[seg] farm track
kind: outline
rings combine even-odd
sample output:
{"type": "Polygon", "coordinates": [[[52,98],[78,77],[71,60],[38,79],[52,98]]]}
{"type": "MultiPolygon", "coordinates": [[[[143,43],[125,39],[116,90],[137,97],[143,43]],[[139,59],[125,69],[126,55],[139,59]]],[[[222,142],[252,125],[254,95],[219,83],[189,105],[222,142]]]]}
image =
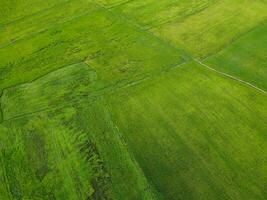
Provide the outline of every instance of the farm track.
{"type": "MultiPolygon", "coordinates": [[[[152,36],[157,39],[157,40],[165,43],[172,48],[179,50],[181,49],[173,45],[169,42],[157,36],[150,31],[152,29],[156,27],[146,28],[145,28],[129,19],[128,18],[127,16],[125,17],[112,11],[111,8],[119,6],[130,2],[133,0],[129,0],[116,5],[110,7],[106,7],[102,5],[99,3],[95,2],[98,6],[118,17],[120,19],[127,23],[132,25],[152,36]]],[[[50,29],[57,26],[57,25],[67,23],[87,15],[91,13],[91,12],[87,12],[80,15],[74,16],[74,17],[58,23],[52,25],[47,28],[43,29],[40,30],[34,33],[17,39],[11,42],[1,45],[0,44],[0,49],[4,48],[15,43],[19,41],[24,40],[39,34],[45,32],[50,29]]],[[[200,61],[192,58],[203,66],[205,66],[206,65],[202,62],[214,55],[217,54],[222,51],[233,43],[240,38],[249,33],[253,31],[259,26],[267,22],[267,18],[255,25],[254,27],[253,27],[249,30],[240,34],[231,40],[217,51],[216,51],[204,58],[200,61]]],[[[249,86],[265,94],[267,94],[267,92],[247,82],[230,75],[219,71],[211,67],[208,68],[215,70],[218,73],[220,73],[231,78],[249,86]]],[[[28,16],[25,16],[22,20],[27,17],[29,17],[37,15],[46,11],[62,5],[72,1],[73,0],[69,0],[53,6],[28,16]]],[[[216,1],[215,3],[200,10],[185,17],[186,18],[191,15],[201,12],[214,5],[216,5],[216,1]]],[[[191,56],[190,54],[183,49],[182,49],[183,52],[186,52],[186,54],[191,56]]],[[[11,23],[13,23],[19,20],[16,20],[11,23]]],[[[166,23],[170,22],[174,20],[172,20],[167,22],[166,23]]],[[[159,26],[163,25],[164,24],[160,24],[159,26]]],[[[94,11],[92,12],[97,12],[98,11],[94,11]]],[[[10,86],[13,87],[15,86],[10,86]]]]}
{"type": "MultiPolygon", "coordinates": [[[[46,108],[20,115],[7,119],[4,119],[4,116],[1,108],[1,111],[3,118],[1,123],[6,121],[10,121],[30,116],[40,113],[45,112],[63,109],[69,106],[72,106],[77,105],[84,101],[84,98],[89,97],[90,101],[89,105],[90,105],[99,97],[110,94],[119,92],[122,89],[133,87],[142,83],[146,81],[152,80],[154,78],[158,76],[164,75],[167,73],[172,72],[173,69],[179,68],[186,64],[190,63],[190,60],[189,62],[185,62],[171,67],[166,70],[163,70],[157,73],[152,73],[154,74],[144,77],[140,78],[131,82],[123,84],[118,86],[114,85],[108,85],[110,86],[95,91],[91,94],[89,94],[85,96],[83,96],[81,100],[70,101],[67,103],[65,103],[60,106],[52,108],[46,108]]],[[[212,71],[223,76],[231,79],[236,81],[257,91],[263,94],[267,95],[267,92],[249,83],[238,78],[217,70],[207,65],[196,59],[193,60],[196,62],[207,69],[212,71]]],[[[31,83],[38,79],[43,77],[50,73],[52,73],[57,70],[48,73],[28,83],[31,83]]],[[[14,87],[25,84],[24,82],[23,84],[19,84],[14,87]]],[[[13,87],[9,87],[4,89],[3,90],[11,88],[13,87]]],[[[59,68],[61,69],[68,66],[63,66],[65,67],[59,68]]],[[[1,107],[1,101],[0,102],[0,109],[1,107]]],[[[243,103],[239,101],[240,102],[244,107],[243,103]]],[[[232,98],[236,99],[236,98],[232,96],[232,98]]],[[[264,122],[264,119],[260,119],[263,120],[264,122]]],[[[1,100],[1,96],[0,99],[1,100]]]]}
{"type": "MultiPolygon", "coordinates": [[[[185,55],[190,56],[190,59],[187,58],[185,62],[174,66],[168,67],[168,70],[163,70],[157,73],[143,77],[137,80],[123,84],[118,86],[114,85],[110,85],[104,88],[94,91],[93,95],[89,95],[86,97],[96,98],[103,95],[111,93],[116,92],[121,89],[134,86],[139,84],[145,81],[150,80],[157,76],[161,75],[185,64],[190,63],[191,59],[195,61],[206,68],[219,74],[239,82],[240,83],[256,90],[266,95],[267,95],[267,92],[261,89],[250,83],[228,74],[217,70],[203,63],[208,57],[200,61],[195,58],[191,57],[191,56],[187,51],[185,55]]],[[[105,10],[128,24],[130,24],[135,27],[139,30],[145,33],[150,35],[155,38],[159,41],[164,43],[173,48],[181,51],[181,50],[167,41],[157,36],[147,29],[136,23],[135,23],[126,17],[128,16],[124,16],[112,11],[110,7],[105,7],[99,3],[95,2],[99,7],[105,10]]],[[[7,121],[13,120],[27,116],[36,114],[41,112],[45,112],[64,108],[68,106],[77,104],[84,100],[75,101],[71,101],[60,106],[55,108],[50,108],[52,109],[47,108],[25,114],[19,115],[15,117],[8,119],[4,119],[3,112],[1,108],[1,101],[0,102],[0,111],[2,115],[2,122],[7,121]]],[[[83,16],[85,16],[91,12],[87,12],[82,14],[61,22],[54,24],[48,28],[39,31],[32,34],[11,42],[11,43],[6,44],[6,46],[10,45],[19,41],[32,37],[48,30],[60,24],[63,24],[77,19],[83,16]]],[[[248,31],[240,34],[240,35],[225,46],[222,49],[226,48],[241,37],[252,31],[260,25],[266,22],[267,18],[248,31]]],[[[29,82],[15,85],[5,88],[1,91],[20,85],[34,82],[34,81],[51,73],[59,69],[61,69],[68,66],[64,66],[57,69],[47,73],[29,82]]],[[[45,11],[53,8],[63,4],[62,2],[61,4],[52,7],[44,10],[29,16],[33,16],[45,11]]],[[[130,1],[123,2],[120,4],[126,4],[132,0],[128,0],[130,1]]],[[[204,10],[213,5],[213,4],[204,8],[204,10]]],[[[0,46],[0,49],[6,47],[4,46],[0,46]]],[[[83,61],[79,61],[72,64],[78,63],[83,61]]],[[[217,54],[216,52],[211,55],[217,54]]],[[[68,1],[63,3],[71,1],[72,0],[68,1]]],[[[198,12],[202,12],[202,10],[198,12]]],[[[182,50],[184,52],[186,50],[182,50]]],[[[98,11],[93,11],[94,12],[98,11]]],[[[1,100],[1,95],[0,99],[1,100]]]]}
{"type": "Polygon", "coordinates": [[[236,77],[223,72],[217,70],[209,66],[201,61],[200,61],[196,59],[193,59],[202,66],[212,71],[222,75],[229,78],[239,82],[240,83],[254,89],[263,94],[267,95],[267,92],[264,90],[246,81],[240,79],[236,77]]]}
{"type": "MultiPolygon", "coordinates": [[[[267,95],[267,92],[264,90],[248,82],[242,80],[238,78],[223,72],[217,70],[211,67],[210,67],[202,62],[203,61],[208,58],[206,58],[201,61],[196,59],[196,58],[190,57],[194,60],[201,65],[209,69],[210,70],[214,71],[217,73],[225,76],[241,83],[244,85],[248,86],[266,95],[267,95]]],[[[154,36],[156,38],[161,41],[163,41],[173,48],[179,49],[173,45],[157,36],[147,29],[144,28],[138,24],[131,22],[128,18],[113,12],[114,11],[109,11],[111,12],[115,15],[127,22],[137,27],[147,33],[154,36]]],[[[253,27],[249,30],[240,34],[236,37],[231,40],[231,41],[221,48],[221,50],[212,53],[212,55],[216,54],[229,46],[234,42],[240,38],[256,29],[259,26],[265,23],[266,23],[267,19],[267,18],[265,19],[257,24],[257,25],[253,27]]],[[[189,55],[191,56],[189,53],[184,50],[182,51],[186,52],[188,56],[189,55]]],[[[107,9],[101,5],[97,3],[97,4],[105,9],[107,9]]]]}
{"type": "MultiPolygon", "coordinates": [[[[100,195],[103,191],[103,199],[115,198],[113,199],[145,199],[149,200],[178,199],[242,199],[264,199],[264,163],[266,148],[264,134],[267,123],[265,116],[265,99],[267,91],[248,82],[256,83],[233,73],[225,72],[215,64],[211,64],[195,56],[173,43],[155,33],[145,25],[127,15],[111,9],[135,0],[119,0],[109,8],[96,1],[95,10],[84,9],[67,16],[58,14],[56,20],[41,26],[37,24],[38,20],[45,21],[47,15],[56,11],[52,10],[42,15],[18,23],[20,28],[28,22],[35,21],[32,29],[28,24],[21,32],[18,28],[13,29],[17,24],[10,26],[15,35],[10,35],[10,39],[5,39],[0,49],[2,53],[10,48],[1,49],[12,45],[16,47],[33,42],[31,37],[48,39],[44,36],[56,29],[72,32],[84,28],[84,23],[77,27],[70,25],[88,20],[92,15],[98,17],[98,11],[110,20],[102,26],[95,26],[96,30],[107,29],[111,27],[112,31],[103,32],[109,37],[102,39],[100,31],[100,43],[94,35],[87,34],[73,35],[73,43],[66,43],[67,48],[76,42],[85,43],[84,49],[90,48],[90,38],[97,43],[96,50],[87,51],[65,62],[56,62],[66,55],[53,53],[53,46],[45,45],[33,53],[46,49],[36,61],[42,65],[23,62],[15,67],[31,67],[43,73],[32,73],[29,78],[7,82],[0,90],[0,129],[4,134],[0,149],[4,146],[0,160],[0,175],[2,167],[3,183],[0,191],[6,191],[5,199],[15,199],[13,182],[21,183],[22,198],[46,197],[38,190],[46,187],[43,182],[56,186],[48,191],[54,195],[61,189],[60,184],[64,185],[61,199],[68,199],[68,192],[72,195],[70,199],[83,199],[78,194],[84,192],[84,199],[91,198],[87,186],[92,184],[95,193],[92,197],[102,199],[100,195]],[[118,43],[113,47],[121,49],[111,54],[101,50],[117,39],[118,43]],[[70,74],[66,67],[80,63],[84,66],[70,74]],[[39,180],[39,170],[47,166],[50,171],[44,175],[45,179],[39,180]],[[46,52],[52,52],[50,63],[42,62],[42,56],[46,57],[46,52]],[[148,41],[137,45],[133,45],[139,38],[148,41]],[[93,176],[86,174],[92,166],[93,176]],[[25,173],[29,168],[32,172],[30,177],[25,173]],[[113,29],[124,34],[113,34],[113,29]],[[112,59],[119,55],[121,59],[112,59]],[[83,146],[84,136],[87,142],[83,146]],[[82,142],[82,151],[78,148],[82,142]],[[89,149],[96,153],[89,154],[89,149]],[[151,56],[143,56],[151,52],[151,56]],[[56,72],[62,68],[62,73],[56,72]]],[[[257,22],[224,41],[220,47],[211,49],[209,56],[215,56],[243,36],[257,28],[263,22],[257,22]]],[[[165,23],[182,22],[187,16],[181,20],[173,19],[165,23]]],[[[156,22],[163,22],[166,17],[160,17],[156,22]]],[[[57,52],[65,52],[62,44],[57,52]]],[[[76,0],[63,0],[71,3],[76,0]]],[[[60,39],[67,35],[61,34],[60,39]]]]}

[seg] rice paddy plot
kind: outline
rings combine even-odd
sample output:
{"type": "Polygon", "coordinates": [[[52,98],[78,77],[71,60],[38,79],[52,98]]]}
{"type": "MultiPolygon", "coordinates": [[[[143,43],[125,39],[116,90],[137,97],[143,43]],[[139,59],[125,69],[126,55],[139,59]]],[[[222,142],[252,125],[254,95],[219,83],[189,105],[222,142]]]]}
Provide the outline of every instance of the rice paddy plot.
{"type": "Polygon", "coordinates": [[[109,103],[113,121],[121,132],[148,180],[165,199],[194,199],[198,200],[215,199],[266,199],[265,181],[267,177],[266,168],[267,142],[265,134],[267,127],[267,97],[248,87],[210,71],[195,63],[191,63],[150,81],[106,98],[109,103]]]}
{"type": "Polygon", "coordinates": [[[62,67],[81,62],[86,62],[89,66],[95,70],[99,78],[99,87],[105,87],[109,85],[137,79],[145,74],[171,67],[183,62],[187,59],[185,55],[182,51],[172,47],[149,34],[127,23],[123,20],[102,8],[86,15],[82,16],[75,20],[64,23],[26,39],[19,41],[12,45],[0,49],[0,71],[1,75],[0,80],[0,87],[1,89],[34,80],[38,77],[62,67]]]}
{"type": "Polygon", "coordinates": [[[34,35],[44,31],[53,27],[61,23],[66,23],[67,21],[74,20],[79,17],[88,13],[92,12],[98,8],[98,6],[91,2],[87,0],[71,0],[66,2],[62,4],[58,4],[49,9],[45,10],[30,17],[28,17],[23,20],[19,20],[1,27],[0,28],[0,48],[14,43],[19,40],[32,37],[34,35]]]}
{"type": "Polygon", "coordinates": [[[85,104],[78,108],[77,122],[79,127],[85,130],[92,135],[92,138],[95,143],[100,155],[104,162],[104,166],[109,174],[111,183],[109,188],[113,191],[113,199],[123,200],[126,198],[130,200],[142,199],[147,200],[157,199],[158,200],[164,199],[160,193],[155,190],[154,185],[149,183],[147,179],[131,151],[129,151],[128,146],[122,134],[119,130],[117,126],[113,121],[109,107],[103,99],[104,98],[99,98],[89,106],[85,104]]]}
{"type": "Polygon", "coordinates": [[[83,63],[80,63],[64,67],[46,75],[30,83],[19,85],[15,87],[9,88],[3,91],[1,102],[1,106],[3,114],[3,118],[6,120],[13,118],[20,117],[27,114],[35,113],[39,111],[61,107],[63,107],[71,103],[79,101],[82,97],[86,96],[90,96],[95,80],[97,79],[96,74],[90,67],[83,63]]]}
{"type": "Polygon", "coordinates": [[[232,75],[250,83],[266,91],[267,91],[267,69],[266,65],[267,61],[267,23],[265,23],[260,25],[252,31],[242,37],[229,46],[218,53],[204,60],[204,62],[211,66],[215,69],[232,75]]]}
{"type": "Polygon", "coordinates": [[[267,3],[259,0],[253,1],[247,1],[237,0],[235,1],[225,0],[217,3],[213,6],[211,6],[201,12],[190,16],[181,21],[180,20],[165,24],[152,30],[158,36],[174,45],[181,46],[196,57],[200,58],[204,58],[217,52],[237,38],[249,31],[265,20],[267,17],[267,3]]]}
{"type": "Polygon", "coordinates": [[[40,198],[49,200],[54,199],[84,199],[91,198],[95,195],[100,195],[104,198],[107,192],[104,183],[106,175],[102,168],[101,161],[99,155],[90,139],[90,135],[83,131],[76,128],[71,120],[75,114],[75,109],[69,108],[60,112],[47,114],[45,113],[28,118],[6,122],[2,125],[0,131],[1,143],[1,155],[0,174],[2,174],[0,180],[0,190],[2,199],[40,199],[40,198]]]}
{"type": "Polygon", "coordinates": [[[129,1],[120,5],[111,8],[112,11],[116,12],[129,19],[133,22],[137,23],[145,29],[149,29],[174,20],[182,20],[189,16],[206,9],[207,8],[217,2],[217,0],[200,0],[202,1],[186,0],[179,1],[173,0],[164,1],[150,0],[145,1],[139,0],[129,1]]]}
{"type": "Polygon", "coordinates": [[[25,0],[0,1],[0,199],[7,200],[19,199],[44,200],[140,200],[161,200],[165,199],[200,200],[242,200],[246,199],[267,200],[266,184],[267,176],[267,142],[266,138],[267,122],[267,96],[242,82],[244,80],[262,89],[266,89],[266,28],[267,6],[266,1],[218,0],[161,0],[57,0],[53,1],[25,0]]]}
{"type": "Polygon", "coordinates": [[[90,103],[68,106],[62,109],[56,109],[52,111],[45,111],[21,118],[17,119],[7,120],[0,125],[0,193],[2,199],[45,199],[49,200],[54,199],[67,199],[71,200],[90,199],[126,199],[159,199],[160,195],[155,196],[153,189],[148,183],[142,172],[128,151],[126,146],[122,141],[116,128],[111,121],[105,105],[101,103],[101,98],[95,104],[90,103]]]}
{"type": "Polygon", "coordinates": [[[30,17],[34,15],[44,11],[60,4],[62,4],[68,1],[69,0],[45,0],[47,1],[39,0],[32,1],[18,0],[12,0],[8,1],[0,1],[0,27],[3,25],[12,23],[15,21],[22,20],[28,17],[30,17]]]}

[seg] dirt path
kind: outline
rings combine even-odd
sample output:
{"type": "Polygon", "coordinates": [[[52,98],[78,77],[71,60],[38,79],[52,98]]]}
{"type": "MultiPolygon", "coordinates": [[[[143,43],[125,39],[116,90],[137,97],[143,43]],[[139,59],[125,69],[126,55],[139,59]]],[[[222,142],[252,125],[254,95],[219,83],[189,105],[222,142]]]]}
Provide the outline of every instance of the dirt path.
{"type": "Polygon", "coordinates": [[[237,81],[252,88],[257,90],[257,91],[266,95],[267,95],[267,92],[264,90],[250,83],[245,81],[233,76],[223,72],[217,70],[198,60],[196,59],[194,59],[195,61],[206,68],[215,72],[222,75],[237,81]]]}

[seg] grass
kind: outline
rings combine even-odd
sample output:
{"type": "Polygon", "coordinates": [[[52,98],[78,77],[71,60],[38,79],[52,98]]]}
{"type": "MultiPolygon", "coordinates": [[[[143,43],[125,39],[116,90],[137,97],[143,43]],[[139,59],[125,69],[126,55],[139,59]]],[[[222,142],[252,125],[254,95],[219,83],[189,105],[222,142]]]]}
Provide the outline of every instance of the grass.
{"type": "Polygon", "coordinates": [[[121,139],[116,127],[110,118],[108,110],[94,87],[97,77],[95,72],[84,63],[80,63],[59,69],[29,83],[6,89],[2,95],[1,102],[4,119],[3,128],[0,132],[3,139],[1,145],[3,154],[0,156],[6,159],[0,168],[1,173],[6,175],[2,182],[2,194],[10,195],[5,198],[28,198],[31,194],[34,200],[39,196],[49,199],[85,199],[89,197],[97,199],[122,199],[126,196],[130,199],[156,199],[155,190],[150,186],[137,163],[121,139]],[[14,169],[18,172],[6,172],[7,167],[14,164],[22,161],[22,165],[14,169]],[[37,149],[47,156],[41,156],[36,151],[41,139],[42,141],[42,149],[37,149]],[[39,170],[45,170],[42,175],[50,180],[38,179],[39,170]],[[46,165],[44,169],[30,162],[36,162],[46,165]],[[30,171],[22,172],[27,165],[31,166],[30,171]],[[48,156],[52,156],[51,163],[46,164],[48,156]],[[14,192],[4,186],[11,188],[15,187],[18,192],[14,192]],[[12,141],[18,141],[18,145],[12,145],[12,141]],[[22,157],[21,152],[30,152],[22,157]],[[59,166],[54,166],[53,162],[57,162],[59,166]],[[18,156],[10,158],[9,154],[18,156]],[[49,177],[56,177],[55,181],[49,177]],[[29,149],[32,145],[36,148],[29,149]],[[36,156],[40,156],[37,162],[36,156]],[[67,179],[63,178],[66,173],[67,179]],[[17,152],[17,148],[22,150],[17,152]]]}
{"type": "Polygon", "coordinates": [[[146,29],[150,29],[169,22],[175,20],[182,20],[188,16],[192,15],[203,10],[217,2],[214,0],[204,0],[198,1],[190,0],[174,1],[176,0],[162,1],[149,0],[145,1],[137,0],[135,1],[130,1],[127,3],[112,7],[111,10],[117,13],[120,13],[126,17],[137,23],[146,29]]]}
{"type": "Polygon", "coordinates": [[[121,5],[125,3],[131,2],[131,0],[97,0],[96,2],[102,5],[107,8],[119,6],[117,5],[121,5]]]}
{"type": "Polygon", "coordinates": [[[242,37],[226,48],[225,48],[217,54],[214,55],[205,60],[206,63],[216,69],[227,73],[235,76],[241,79],[251,83],[266,91],[267,91],[267,71],[266,67],[267,57],[266,53],[267,51],[267,38],[266,34],[267,28],[267,24],[265,23],[260,25],[254,30],[242,37]]]}
{"type": "Polygon", "coordinates": [[[233,40],[253,28],[266,19],[267,15],[266,12],[267,6],[266,2],[257,0],[255,1],[242,1],[238,0],[234,1],[225,0],[219,2],[213,6],[211,6],[204,10],[181,21],[180,20],[165,24],[152,30],[155,34],[176,46],[183,46],[184,49],[191,53],[196,57],[200,58],[204,58],[218,51],[233,40]]]}
{"type": "MultiPolygon", "coordinates": [[[[121,139],[117,129],[112,122],[105,106],[99,98],[93,104],[89,102],[77,105],[67,106],[62,109],[56,109],[52,111],[43,111],[31,116],[26,116],[22,118],[5,121],[1,126],[0,133],[1,140],[0,147],[1,157],[0,174],[2,174],[0,181],[0,190],[5,199],[23,198],[28,199],[69,199],[73,200],[88,199],[124,199],[126,195],[128,199],[155,199],[156,197],[152,188],[148,183],[141,170],[136,163],[121,139]]],[[[31,109],[30,105],[25,108],[31,109]]]]}
{"type": "Polygon", "coordinates": [[[237,82],[228,79],[209,71],[196,63],[191,63],[141,85],[108,97],[114,122],[118,126],[126,141],[149,181],[154,184],[156,189],[167,199],[265,199],[267,195],[265,191],[266,169],[265,163],[267,147],[265,134],[267,126],[266,121],[266,96],[237,82]]]}
{"type": "Polygon", "coordinates": [[[267,129],[267,99],[266,95],[242,83],[207,68],[194,60],[200,59],[212,68],[244,80],[266,90],[266,79],[264,66],[266,59],[265,35],[266,2],[258,0],[254,1],[204,0],[199,1],[113,0],[84,0],[30,1],[16,0],[8,1],[0,0],[0,199],[7,200],[15,199],[48,200],[112,200],[161,200],[165,199],[200,200],[240,200],[248,199],[263,200],[267,198],[266,187],[267,171],[266,164],[267,142],[265,134],[267,129]]]}
{"type": "Polygon", "coordinates": [[[10,1],[0,1],[0,26],[13,23],[15,21],[22,20],[27,17],[31,16],[44,11],[53,7],[61,4],[68,1],[69,0],[56,0],[58,1],[50,0],[45,0],[47,1],[39,0],[32,1],[18,0],[12,0],[10,1]]]}
{"type": "Polygon", "coordinates": [[[95,190],[92,182],[100,176],[104,176],[104,174],[98,174],[99,162],[97,152],[88,151],[94,147],[88,146],[84,147],[89,141],[89,137],[86,133],[72,127],[70,121],[75,113],[74,109],[66,109],[62,112],[47,115],[43,114],[32,117],[5,123],[1,127],[1,165],[0,169],[1,177],[1,184],[0,188],[2,199],[81,199],[85,199],[91,197],[95,190]],[[69,126],[65,125],[69,122],[69,126]]]}
{"type": "Polygon", "coordinates": [[[63,3],[57,4],[50,9],[47,9],[32,16],[27,17],[23,20],[19,20],[7,25],[0,27],[0,47],[7,46],[13,43],[16,41],[21,40],[26,37],[30,38],[31,36],[44,31],[51,28],[63,23],[70,21],[76,18],[94,11],[97,7],[96,5],[86,0],[72,0],[70,1],[66,1],[63,3]]]}
{"type": "Polygon", "coordinates": [[[102,82],[98,87],[104,87],[108,84],[114,84],[124,80],[135,78],[140,75],[181,63],[186,59],[182,51],[171,47],[167,44],[129,24],[100,7],[94,12],[89,13],[35,35],[30,38],[18,41],[13,45],[0,49],[0,61],[1,59],[0,70],[1,75],[0,83],[1,89],[23,83],[31,81],[40,76],[62,67],[81,62],[85,62],[97,71],[102,82]]]}
{"type": "Polygon", "coordinates": [[[57,107],[64,98],[64,105],[60,105],[62,106],[66,105],[78,100],[85,95],[90,95],[90,89],[94,83],[96,76],[95,72],[89,68],[86,64],[82,63],[73,65],[69,66],[57,70],[42,77],[31,83],[22,84],[15,87],[10,88],[4,91],[2,95],[2,109],[4,116],[3,116],[6,120],[11,119],[15,117],[22,116],[28,113],[35,113],[41,110],[45,110],[57,107]]]}
{"type": "Polygon", "coordinates": [[[78,115],[78,119],[79,127],[83,128],[92,134],[93,139],[96,143],[99,150],[100,154],[104,161],[106,169],[109,173],[112,185],[110,187],[114,194],[113,199],[125,199],[126,196],[129,199],[142,199],[146,200],[155,199],[163,199],[161,194],[157,192],[153,186],[149,184],[143,172],[135,158],[132,154],[128,149],[127,145],[118,129],[118,127],[114,124],[109,111],[109,107],[101,97],[91,105],[93,106],[80,107],[78,115]]]}

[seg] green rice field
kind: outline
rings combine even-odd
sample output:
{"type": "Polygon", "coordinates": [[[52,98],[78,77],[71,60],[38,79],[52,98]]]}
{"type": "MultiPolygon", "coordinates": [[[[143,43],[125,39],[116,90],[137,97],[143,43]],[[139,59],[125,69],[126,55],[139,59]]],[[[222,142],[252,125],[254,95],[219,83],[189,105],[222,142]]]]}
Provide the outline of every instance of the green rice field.
{"type": "Polygon", "coordinates": [[[267,200],[267,0],[201,0],[197,1],[191,0],[53,0],[0,0],[0,200],[267,200]]]}

